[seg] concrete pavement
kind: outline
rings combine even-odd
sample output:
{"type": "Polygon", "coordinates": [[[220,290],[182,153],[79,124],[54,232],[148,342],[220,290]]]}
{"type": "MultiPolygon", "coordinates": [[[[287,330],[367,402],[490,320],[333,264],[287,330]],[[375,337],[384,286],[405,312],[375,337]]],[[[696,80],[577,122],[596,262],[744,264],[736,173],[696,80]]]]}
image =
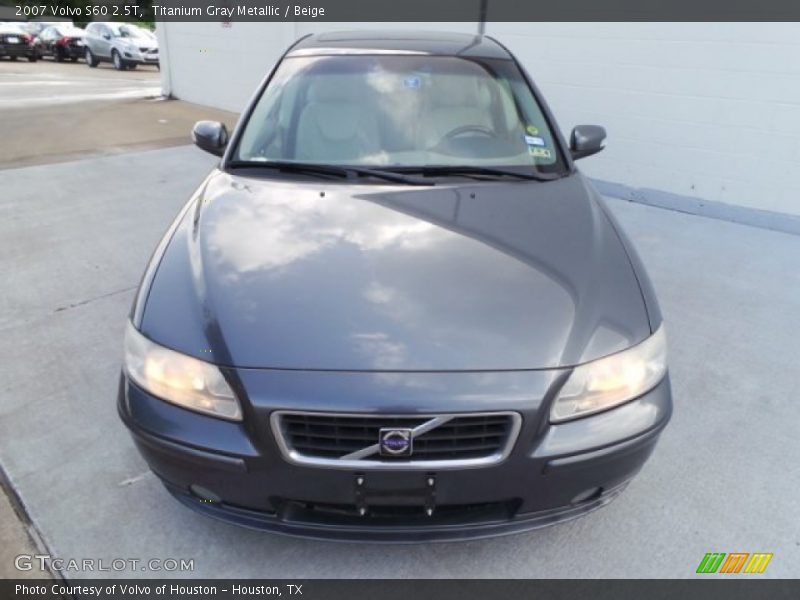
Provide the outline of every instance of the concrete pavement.
{"type": "MultiPolygon", "coordinates": [[[[0,129],[3,133],[3,142],[0,146],[0,184],[5,192],[3,169],[24,165],[60,162],[82,156],[117,154],[135,149],[154,148],[187,143],[192,124],[199,119],[217,119],[233,126],[237,115],[180,102],[153,98],[159,94],[159,75],[155,68],[146,68],[120,73],[103,65],[91,70],[84,64],[60,63],[41,61],[36,63],[0,61],[0,129]]],[[[48,550],[22,515],[24,505],[15,512],[4,495],[0,494],[0,577],[47,576],[49,572],[36,569],[20,572],[13,568],[13,556],[48,550]]],[[[0,256],[14,252],[15,235],[0,242],[0,256]]],[[[4,304],[0,323],[4,323],[10,308],[4,304]]],[[[48,192],[59,198],[58,181],[48,192]]],[[[13,221],[17,217],[0,209],[0,213],[13,221]]],[[[7,382],[0,377],[0,389],[7,382]]],[[[0,466],[5,462],[0,451],[0,466]]],[[[9,287],[4,285],[3,296],[9,287]]]]}
{"type": "Polygon", "coordinates": [[[41,570],[39,563],[26,561],[20,563],[24,570],[17,570],[14,565],[19,555],[32,556],[44,550],[37,547],[34,536],[39,537],[33,528],[24,524],[24,515],[17,514],[11,500],[4,489],[0,489],[0,538],[3,542],[0,546],[0,578],[10,578],[31,579],[52,578],[49,570],[41,570]],[[30,569],[26,568],[30,565],[30,569]]]}
{"type": "Polygon", "coordinates": [[[160,95],[160,77],[156,67],[145,66],[133,71],[117,71],[104,63],[93,69],[88,67],[84,62],[73,63],[69,62],[59,63],[46,59],[33,63],[22,61],[0,61],[0,108],[37,105],[58,105],[78,102],[154,96],[160,95]]]}
{"type": "Polygon", "coordinates": [[[119,72],[102,65],[92,70],[83,63],[60,63],[44,60],[35,63],[0,61],[0,128],[5,143],[0,144],[0,169],[69,160],[85,156],[112,154],[129,151],[185,144],[189,141],[191,128],[196,120],[207,119],[223,121],[231,128],[237,119],[234,114],[178,101],[165,101],[160,98],[159,73],[152,67],[143,67],[134,71],[119,72]]]}
{"type": "MultiPolygon", "coordinates": [[[[239,577],[691,577],[705,552],[774,552],[764,578],[800,576],[800,535],[798,531],[800,473],[793,464],[800,453],[796,405],[800,299],[800,237],[613,200],[608,202],[640,250],[654,280],[668,325],[676,413],[649,463],[622,496],[606,508],[580,520],[536,532],[485,541],[411,546],[340,544],[291,539],[240,529],[196,515],[172,500],[143,463],[116,414],[115,398],[124,324],[140,274],[158,238],[215,160],[192,147],[178,147],[50,165],[0,171],[4,193],[0,199],[0,274],[5,284],[0,300],[0,461],[54,556],[65,558],[194,558],[194,571],[170,576],[239,577]]],[[[123,571],[109,576],[157,576],[161,573],[123,571]]],[[[97,573],[65,573],[69,577],[89,577],[97,573]]]]}

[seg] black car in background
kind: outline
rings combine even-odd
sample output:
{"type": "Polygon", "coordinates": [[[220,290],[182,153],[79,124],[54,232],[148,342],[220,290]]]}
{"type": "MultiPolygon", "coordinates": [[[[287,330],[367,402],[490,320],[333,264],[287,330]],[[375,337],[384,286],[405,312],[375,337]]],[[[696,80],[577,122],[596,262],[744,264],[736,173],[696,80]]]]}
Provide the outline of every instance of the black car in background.
{"type": "Polygon", "coordinates": [[[22,23],[18,23],[23,29],[35,39],[46,29],[51,26],[65,26],[74,27],[74,23],[69,20],[56,20],[52,21],[30,21],[22,23]]]}
{"type": "Polygon", "coordinates": [[[83,57],[85,52],[85,30],[70,25],[49,26],[41,32],[36,41],[35,48],[39,57],[52,56],[57,62],[62,62],[68,59],[74,62],[83,57]]]}
{"type": "Polygon", "coordinates": [[[21,57],[33,62],[37,61],[37,54],[33,45],[33,36],[26,32],[21,25],[14,23],[0,23],[0,58],[8,57],[13,61],[21,57]]]}

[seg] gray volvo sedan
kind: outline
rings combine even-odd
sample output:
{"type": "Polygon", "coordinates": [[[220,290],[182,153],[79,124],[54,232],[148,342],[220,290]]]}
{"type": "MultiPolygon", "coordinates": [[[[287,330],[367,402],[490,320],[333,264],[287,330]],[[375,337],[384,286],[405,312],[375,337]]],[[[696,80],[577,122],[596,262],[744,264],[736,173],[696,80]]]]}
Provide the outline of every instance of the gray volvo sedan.
{"type": "Polygon", "coordinates": [[[613,500],[647,460],[672,411],[664,326],[653,289],[637,253],[590,182],[576,169],[574,161],[602,150],[606,132],[599,126],[577,125],[566,143],[535,84],[507,49],[489,36],[359,32],[307,36],[294,44],[265,79],[231,136],[220,122],[199,122],[192,133],[197,146],[222,158],[175,219],[147,267],[127,325],[117,408],[143,456],[171,493],[184,504],[211,517],[269,531],[310,537],[383,541],[455,540],[524,531],[583,515],[613,500]]]}

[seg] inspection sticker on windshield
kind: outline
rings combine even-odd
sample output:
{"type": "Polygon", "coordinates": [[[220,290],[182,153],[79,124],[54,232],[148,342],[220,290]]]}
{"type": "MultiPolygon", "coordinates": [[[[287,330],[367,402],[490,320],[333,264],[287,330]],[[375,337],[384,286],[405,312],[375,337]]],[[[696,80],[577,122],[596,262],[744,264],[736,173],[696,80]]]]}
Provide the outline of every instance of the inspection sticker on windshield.
{"type": "Polygon", "coordinates": [[[529,155],[536,158],[540,158],[551,159],[552,155],[550,150],[546,148],[534,147],[529,147],[529,155]]]}
{"type": "Polygon", "coordinates": [[[419,77],[409,77],[403,80],[403,84],[405,88],[412,89],[417,89],[421,86],[421,81],[419,77]]]}
{"type": "Polygon", "coordinates": [[[528,125],[526,128],[527,133],[531,135],[537,135],[539,132],[538,128],[532,125],[528,125]]]}
{"type": "Polygon", "coordinates": [[[535,136],[525,135],[524,139],[527,145],[532,146],[546,146],[543,138],[535,136]]]}

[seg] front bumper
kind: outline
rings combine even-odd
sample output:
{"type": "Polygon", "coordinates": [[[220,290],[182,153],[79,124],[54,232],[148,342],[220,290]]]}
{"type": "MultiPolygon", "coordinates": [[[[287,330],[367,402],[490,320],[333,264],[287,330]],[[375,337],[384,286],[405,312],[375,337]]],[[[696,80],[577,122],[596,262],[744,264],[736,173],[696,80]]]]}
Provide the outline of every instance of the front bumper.
{"type": "Polygon", "coordinates": [[[86,47],[86,43],[72,43],[66,45],[62,47],[63,56],[72,59],[79,59],[85,57],[86,47]]]}
{"type": "Polygon", "coordinates": [[[125,61],[129,63],[134,63],[140,65],[152,65],[159,66],[159,55],[157,51],[156,53],[127,50],[123,50],[122,55],[125,61]]]}
{"type": "Polygon", "coordinates": [[[29,45],[24,43],[14,44],[2,43],[0,46],[0,56],[19,57],[30,57],[35,55],[33,48],[29,45]]]}
{"type": "MultiPolygon", "coordinates": [[[[363,387],[334,374],[319,388],[316,374],[271,374],[269,398],[251,394],[243,403],[245,422],[233,423],[198,414],[156,399],[121,377],[118,406],[121,418],[130,429],[138,449],[169,490],[182,503],[206,515],[248,527],[303,537],[400,542],[470,539],[526,531],[581,516],[606,504],[616,497],[647,460],[672,412],[669,377],[647,394],[614,410],[558,425],[547,423],[545,405],[554,380],[540,373],[518,374],[495,390],[501,405],[492,409],[519,411],[524,421],[512,453],[500,464],[467,469],[367,471],[314,467],[292,464],[284,459],[266,422],[273,410],[302,408],[317,410],[305,393],[325,389],[329,395],[325,404],[332,413],[344,409],[336,390],[348,386],[347,413],[357,401],[365,413],[379,410],[381,392],[373,389],[374,406],[359,400],[363,387]],[[519,385],[518,377],[531,378],[527,383],[541,386],[540,401],[510,394],[519,385]],[[189,490],[196,485],[221,497],[221,502],[207,502],[189,490]],[[370,510],[360,515],[356,498],[365,490],[370,510]],[[431,516],[422,507],[434,506],[431,516]]],[[[438,411],[469,412],[487,408],[475,406],[455,392],[450,397],[461,406],[438,406],[438,411]]],[[[428,389],[426,400],[418,400],[406,412],[434,412],[435,394],[428,389]]],[[[240,390],[267,389],[252,379],[240,390]]]]}

